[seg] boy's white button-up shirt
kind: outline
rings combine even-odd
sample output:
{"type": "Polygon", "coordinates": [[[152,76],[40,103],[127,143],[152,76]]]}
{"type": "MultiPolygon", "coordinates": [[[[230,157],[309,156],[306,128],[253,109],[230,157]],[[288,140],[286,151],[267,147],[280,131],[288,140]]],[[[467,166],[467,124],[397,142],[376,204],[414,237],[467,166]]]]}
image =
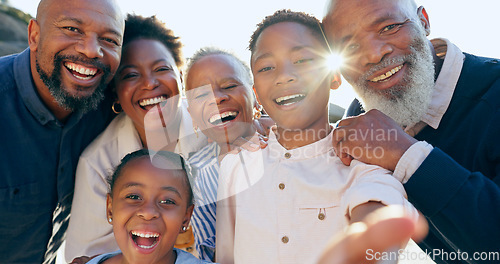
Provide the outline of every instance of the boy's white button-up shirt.
{"type": "Polygon", "coordinates": [[[244,151],[226,156],[221,163],[218,194],[216,231],[216,255],[218,263],[312,263],[320,254],[329,239],[347,226],[351,210],[358,205],[371,201],[379,201],[386,205],[393,204],[403,205],[416,213],[415,209],[406,199],[406,194],[402,185],[387,170],[355,161],[349,166],[345,166],[333,153],[331,132],[327,137],[309,145],[290,150],[283,148],[278,142],[275,134],[271,131],[267,148],[254,152],[244,151]]]}

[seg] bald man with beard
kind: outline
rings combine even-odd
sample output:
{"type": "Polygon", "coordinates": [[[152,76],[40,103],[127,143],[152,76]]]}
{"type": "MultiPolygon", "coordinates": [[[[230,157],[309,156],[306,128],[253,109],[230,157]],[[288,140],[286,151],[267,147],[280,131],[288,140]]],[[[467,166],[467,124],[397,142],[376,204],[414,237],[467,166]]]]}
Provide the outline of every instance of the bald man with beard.
{"type": "Polygon", "coordinates": [[[107,86],[119,64],[125,19],[114,0],[42,0],[39,4],[36,18],[29,22],[29,48],[18,54],[0,58],[0,106],[2,129],[0,133],[3,140],[0,150],[0,170],[2,174],[0,178],[0,257],[2,263],[52,263],[67,226],[73,193],[75,169],[80,153],[106,126],[112,118],[110,98],[106,98],[107,86]]]}
{"type": "MultiPolygon", "coordinates": [[[[426,39],[430,32],[429,18],[425,8],[417,6],[413,0],[332,0],[323,22],[326,35],[333,49],[343,55],[345,62],[340,71],[354,89],[367,113],[340,121],[334,135],[334,146],[345,164],[354,158],[366,163],[379,165],[394,172],[394,176],[403,183],[409,199],[425,216],[429,223],[429,236],[419,245],[430,252],[442,253],[434,256],[435,261],[441,263],[451,263],[450,253],[465,252],[473,260],[475,252],[497,252],[500,247],[500,138],[500,60],[475,56],[463,52],[456,46],[446,39],[426,39]]],[[[350,107],[349,116],[359,113],[359,107],[350,107]]]]}

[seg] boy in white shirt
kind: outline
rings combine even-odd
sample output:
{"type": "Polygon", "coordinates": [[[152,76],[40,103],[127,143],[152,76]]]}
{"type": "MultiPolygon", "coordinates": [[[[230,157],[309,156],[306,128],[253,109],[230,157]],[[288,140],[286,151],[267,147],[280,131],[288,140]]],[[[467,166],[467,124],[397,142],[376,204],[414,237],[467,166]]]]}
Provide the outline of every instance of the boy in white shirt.
{"type": "Polygon", "coordinates": [[[303,13],[280,10],[259,24],[250,41],[251,66],[254,77],[254,89],[261,104],[276,124],[271,130],[267,148],[256,152],[243,151],[225,156],[221,164],[218,194],[216,232],[216,260],[221,263],[314,263],[329,239],[351,223],[361,221],[367,214],[380,207],[391,204],[401,204],[411,210],[415,210],[406,199],[406,194],[400,182],[393,178],[388,170],[355,161],[348,168],[333,154],[332,139],[332,128],[328,121],[328,104],[330,88],[335,89],[340,85],[340,75],[330,72],[326,64],[326,57],[329,51],[318,20],[303,13]]]}

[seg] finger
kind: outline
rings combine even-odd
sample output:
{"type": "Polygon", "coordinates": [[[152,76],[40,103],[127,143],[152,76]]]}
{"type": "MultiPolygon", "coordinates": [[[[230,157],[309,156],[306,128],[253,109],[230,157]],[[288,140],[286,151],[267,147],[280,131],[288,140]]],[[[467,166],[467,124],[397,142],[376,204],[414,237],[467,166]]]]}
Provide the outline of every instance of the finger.
{"type": "Polygon", "coordinates": [[[346,153],[342,152],[341,152],[339,157],[343,164],[347,166],[351,166],[350,165],[353,159],[354,158],[346,153]]]}
{"type": "Polygon", "coordinates": [[[267,140],[265,140],[261,139],[260,142],[260,147],[261,149],[265,149],[268,145],[268,144],[267,140]]]}
{"type": "Polygon", "coordinates": [[[332,133],[332,144],[334,149],[337,154],[337,157],[340,152],[340,143],[341,145],[344,140],[345,142],[347,132],[345,128],[339,127],[337,129],[336,127],[332,133]]]}
{"type": "Polygon", "coordinates": [[[411,238],[416,242],[420,242],[421,241],[427,236],[429,229],[428,223],[422,213],[418,212],[419,214],[418,219],[416,225],[415,231],[411,238]]]}
{"type": "Polygon", "coordinates": [[[227,154],[236,154],[240,152],[241,150],[241,148],[239,147],[231,147],[231,150],[227,152],[229,153],[227,154]]]}
{"type": "Polygon", "coordinates": [[[348,126],[355,122],[356,122],[356,120],[360,117],[356,116],[351,116],[353,117],[347,117],[341,120],[337,123],[337,127],[348,126]]]}
{"type": "Polygon", "coordinates": [[[425,218],[422,217],[420,221],[415,222],[414,217],[405,211],[403,207],[397,206],[389,206],[376,210],[367,217],[365,223],[359,222],[350,225],[345,233],[341,234],[331,241],[323,252],[319,264],[328,263],[345,264],[366,263],[370,263],[367,258],[369,252],[383,252],[400,246],[407,242],[410,237],[420,232],[419,236],[424,237],[426,232],[425,226],[426,226],[425,218]]]}
{"type": "Polygon", "coordinates": [[[230,145],[236,148],[242,148],[249,151],[257,151],[259,148],[260,150],[260,142],[258,139],[258,137],[255,139],[258,144],[241,137],[238,138],[230,145]]]}

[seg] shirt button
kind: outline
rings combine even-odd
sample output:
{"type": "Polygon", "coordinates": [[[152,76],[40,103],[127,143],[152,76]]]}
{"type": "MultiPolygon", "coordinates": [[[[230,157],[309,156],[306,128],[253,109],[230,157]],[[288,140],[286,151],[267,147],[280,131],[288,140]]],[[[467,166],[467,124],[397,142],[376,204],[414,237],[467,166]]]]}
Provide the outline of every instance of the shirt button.
{"type": "Polygon", "coordinates": [[[291,153],[287,152],[287,154],[286,152],[284,156],[287,160],[288,159],[291,157],[291,153]]]}
{"type": "Polygon", "coordinates": [[[326,216],[324,213],[319,213],[318,218],[320,220],[324,220],[326,216]]]}
{"type": "Polygon", "coordinates": [[[282,190],[286,189],[285,188],[285,184],[284,183],[280,183],[279,185],[279,189],[282,190]]]}
{"type": "Polygon", "coordinates": [[[289,238],[287,236],[283,236],[281,240],[284,244],[287,244],[289,242],[289,238]]]}

